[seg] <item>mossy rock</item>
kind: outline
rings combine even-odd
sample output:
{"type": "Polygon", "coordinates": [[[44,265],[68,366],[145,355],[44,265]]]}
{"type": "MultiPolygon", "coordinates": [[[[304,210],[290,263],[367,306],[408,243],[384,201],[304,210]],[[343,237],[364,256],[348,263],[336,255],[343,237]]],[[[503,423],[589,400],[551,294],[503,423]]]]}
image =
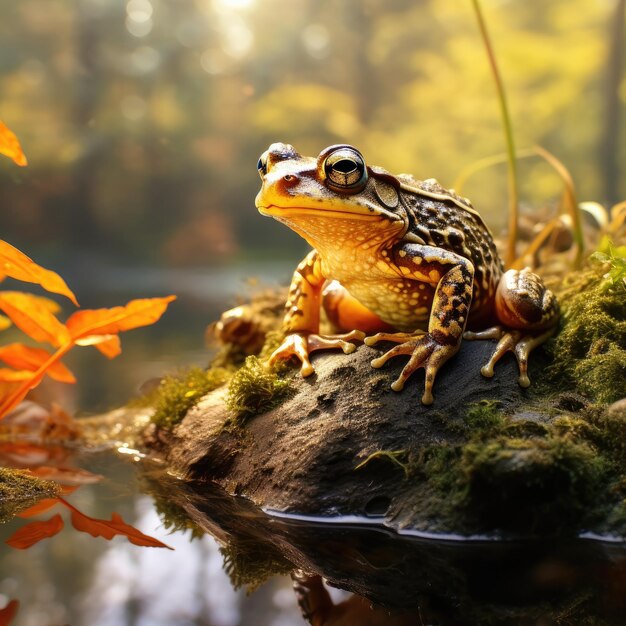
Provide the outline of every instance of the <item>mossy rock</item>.
{"type": "MultiPolygon", "coordinates": [[[[610,492],[622,470],[618,460],[621,451],[598,453],[604,437],[622,424],[614,418],[609,428],[605,413],[561,411],[518,386],[515,359],[503,359],[493,380],[480,376],[480,365],[486,361],[494,344],[468,341],[440,373],[435,389],[436,403],[428,408],[420,403],[423,375],[415,377],[401,394],[389,388],[403,363],[375,371],[369,364],[376,351],[364,346],[351,355],[327,353],[314,356],[316,375],[304,380],[291,371],[272,375],[271,384],[290,392],[272,398],[270,402],[238,419],[241,409],[230,401],[227,385],[207,395],[171,431],[147,432],[147,443],[158,448],[174,472],[191,479],[214,481],[232,493],[243,494],[267,509],[315,516],[344,515],[377,516],[391,526],[435,533],[575,533],[598,521],[611,505],[610,492]]],[[[537,377],[544,364],[538,354],[530,374],[537,377]]],[[[263,365],[257,360],[249,363],[246,378],[263,365]]]]}
{"type": "Polygon", "coordinates": [[[266,357],[281,339],[278,332],[271,333],[261,355],[249,357],[236,368],[222,357],[219,367],[172,382],[172,394],[163,394],[151,427],[144,432],[144,444],[165,458],[171,469],[187,479],[215,482],[231,493],[242,494],[268,510],[318,516],[356,515],[376,517],[393,528],[432,533],[489,534],[577,533],[589,529],[626,536],[626,414],[606,405],[625,396],[626,297],[623,281],[607,282],[607,262],[594,263],[568,277],[559,293],[564,314],[561,332],[548,348],[534,351],[530,360],[531,389],[520,388],[514,356],[506,355],[497,365],[494,379],[485,379],[479,372],[495,348],[492,342],[466,342],[437,375],[432,406],[421,405],[424,372],[414,374],[400,394],[389,389],[406,362],[397,358],[376,371],[369,363],[386,348],[361,346],[349,356],[338,352],[314,353],[315,375],[303,380],[294,368],[270,369],[266,357]]]}

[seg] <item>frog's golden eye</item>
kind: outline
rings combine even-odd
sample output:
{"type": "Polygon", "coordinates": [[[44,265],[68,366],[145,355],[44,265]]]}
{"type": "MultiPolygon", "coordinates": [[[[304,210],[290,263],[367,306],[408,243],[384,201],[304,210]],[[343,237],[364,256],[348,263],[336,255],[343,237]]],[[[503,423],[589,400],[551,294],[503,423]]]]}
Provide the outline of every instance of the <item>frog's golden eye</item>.
{"type": "Polygon", "coordinates": [[[367,181],[367,172],[364,160],[359,152],[350,148],[342,147],[328,155],[324,163],[324,171],[328,185],[333,189],[354,192],[361,190],[365,185],[367,181]]]}

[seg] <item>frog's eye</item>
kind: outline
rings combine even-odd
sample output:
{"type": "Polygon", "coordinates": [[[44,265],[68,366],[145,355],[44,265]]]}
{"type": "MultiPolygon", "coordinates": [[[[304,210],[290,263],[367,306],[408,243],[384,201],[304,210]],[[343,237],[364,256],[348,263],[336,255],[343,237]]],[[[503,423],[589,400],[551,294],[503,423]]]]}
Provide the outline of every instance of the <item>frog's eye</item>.
{"type": "Polygon", "coordinates": [[[267,174],[267,151],[262,154],[257,163],[257,168],[259,172],[259,174],[263,179],[263,176],[267,174]]]}
{"type": "Polygon", "coordinates": [[[364,187],[367,180],[367,172],[364,160],[359,152],[350,148],[341,148],[329,154],[324,163],[324,172],[329,186],[335,189],[354,192],[358,191],[364,187]]]}

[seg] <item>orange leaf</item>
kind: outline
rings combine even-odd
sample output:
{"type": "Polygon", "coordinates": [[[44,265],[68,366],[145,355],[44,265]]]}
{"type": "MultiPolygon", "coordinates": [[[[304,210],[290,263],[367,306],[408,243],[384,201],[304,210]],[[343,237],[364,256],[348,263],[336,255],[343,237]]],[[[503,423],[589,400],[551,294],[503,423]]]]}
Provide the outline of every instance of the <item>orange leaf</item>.
{"type": "Polygon", "coordinates": [[[0,308],[10,317],[14,324],[34,340],[40,342],[48,342],[55,346],[70,343],[70,337],[68,329],[51,313],[38,302],[36,298],[28,294],[17,292],[0,292],[0,308]]]}
{"type": "Polygon", "coordinates": [[[121,353],[121,342],[119,336],[108,334],[106,335],[90,335],[76,340],[75,343],[80,346],[87,346],[92,345],[98,349],[103,354],[110,359],[114,358],[121,353]]]}
{"type": "Polygon", "coordinates": [[[46,480],[50,480],[62,483],[75,485],[92,484],[99,482],[103,479],[102,475],[97,474],[78,468],[67,468],[59,467],[41,466],[36,468],[32,468],[28,471],[33,475],[46,480]]]}
{"type": "Polygon", "coordinates": [[[0,382],[20,382],[28,379],[33,376],[31,370],[16,370],[5,368],[0,368],[0,382]]]}
{"type": "Polygon", "coordinates": [[[152,324],[160,319],[170,302],[176,299],[176,295],[163,298],[140,299],[131,301],[126,306],[120,306],[109,309],[85,310],[75,312],[67,321],[66,324],[74,340],[84,339],[94,335],[112,335],[135,328],[152,324]]]}
{"type": "MultiPolygon", "coordinates": [[[[17,514],[18,517],[25,518],[33,517],[42,514],[58,504],[65,504],[61,502],[57,496],[53,498],[45,498],[40,500],[34,505],[24,510],[17,514]]],[[[60,492],[64,495],[69,495],[78,489],[78,485],[62,485],[60,488],[60,492]]],[[[31,469],[30,474],[38,475],[36,471],[31,469]]]]}
{"type": "Polygon", "coordinates": [[[123,535],[127,537],[131,543],[141,546],[152,547],[159,547],[173,549],[160,541],[143,533],[132,526],[125,523],[119,514],[113,513],[110,521],[92,518],[84,514],[70,504],[62,498],[58,499],[71,510],[71,520],[75,529],[89,534],[95,537],[100,536],[108,540],[112,539],[115,535],[123,535]]]}
{"type": "Polygon", "coordinates": [[[12,323],[11,323],[10,319],[3,315],[0,315],[0,331],[5,330],[10,327],[11,327],[12,323]]]}
{"type": "Polygon", "coordinates": [[[5,241],[0,240],[0,275],[3,279],[6,276],[23,281],[38,284],[48,291],[66,296],[77,306],[79,306],[75,296],[61,277],[56,273],[40,266],[22,252],[5,241]]]}
{"type": "Polygon", "coordinates": [[[18,517],[25,518],[33,517],[41,514],[47,511],[58,504],[60,504],[59,498],[44,498],[38,502],[34,505],[24,510],[17,514],[18,517]]]}
{"type": "Polygon", "coordinates": [[[58,513],[48,520],[39,522],[40,521],[31,522],[27,524],[14,533],[6,542],[9,546],[19,549],[26,549],[42,540],[56,535],[64,526],[63,520],[58,513]]]}
{"type": "Polygon", "coordinates": [[[95,347],[105,356],[110,359],[114,358],[120,354],[122,350],[121,345],[121,341],[119,337],[114,335],[108,339],[102,342],[95,344],[95,347]]]}
{"type": "Polygon", "coordinates": [[[18,166],[27,166],[27,160],[20,145],[19,141],[16,136],[4,123],[0,121],[0,153],[11,158],[18,166]]]}
{"type": "Polygon", "coordinates": [[[0,626],[7,626],[11,623],[17,612],[19,608],[19,601],[14,599],[9,602],[4,608],[0,610],[0,626]]]}
{"type": "MultiPolygon", "coordinates": [[[[32,372],[37,370],[51,358],[51,354],[46,350],[39,348],[30,347],[17,343],[13,343],[0,348],[0,359],[13,367],[28,370],[32,372]]],[[[59,361],[47,367],[46,372],[51,378],[60,382],[71,383],[75,383],[76,379],[66,366],[59,361]]]]}

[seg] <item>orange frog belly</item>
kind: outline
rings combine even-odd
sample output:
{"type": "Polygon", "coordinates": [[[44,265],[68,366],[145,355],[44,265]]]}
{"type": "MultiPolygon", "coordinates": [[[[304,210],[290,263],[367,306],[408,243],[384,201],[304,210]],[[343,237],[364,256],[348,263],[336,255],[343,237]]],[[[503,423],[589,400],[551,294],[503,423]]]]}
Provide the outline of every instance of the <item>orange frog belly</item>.
{"type": "Polygon", "coordinates": [[[325,310],[330,321],[338,330],[345,331],[355,329],[362,330],[368,333],[395,330],[406,332],[427,328],[435,288],[428,284],[415,281],[385,279],[385,280],[360,281],[343,285],[336,281],[330,282],[324,290],[323,302],[325,310]]]}

